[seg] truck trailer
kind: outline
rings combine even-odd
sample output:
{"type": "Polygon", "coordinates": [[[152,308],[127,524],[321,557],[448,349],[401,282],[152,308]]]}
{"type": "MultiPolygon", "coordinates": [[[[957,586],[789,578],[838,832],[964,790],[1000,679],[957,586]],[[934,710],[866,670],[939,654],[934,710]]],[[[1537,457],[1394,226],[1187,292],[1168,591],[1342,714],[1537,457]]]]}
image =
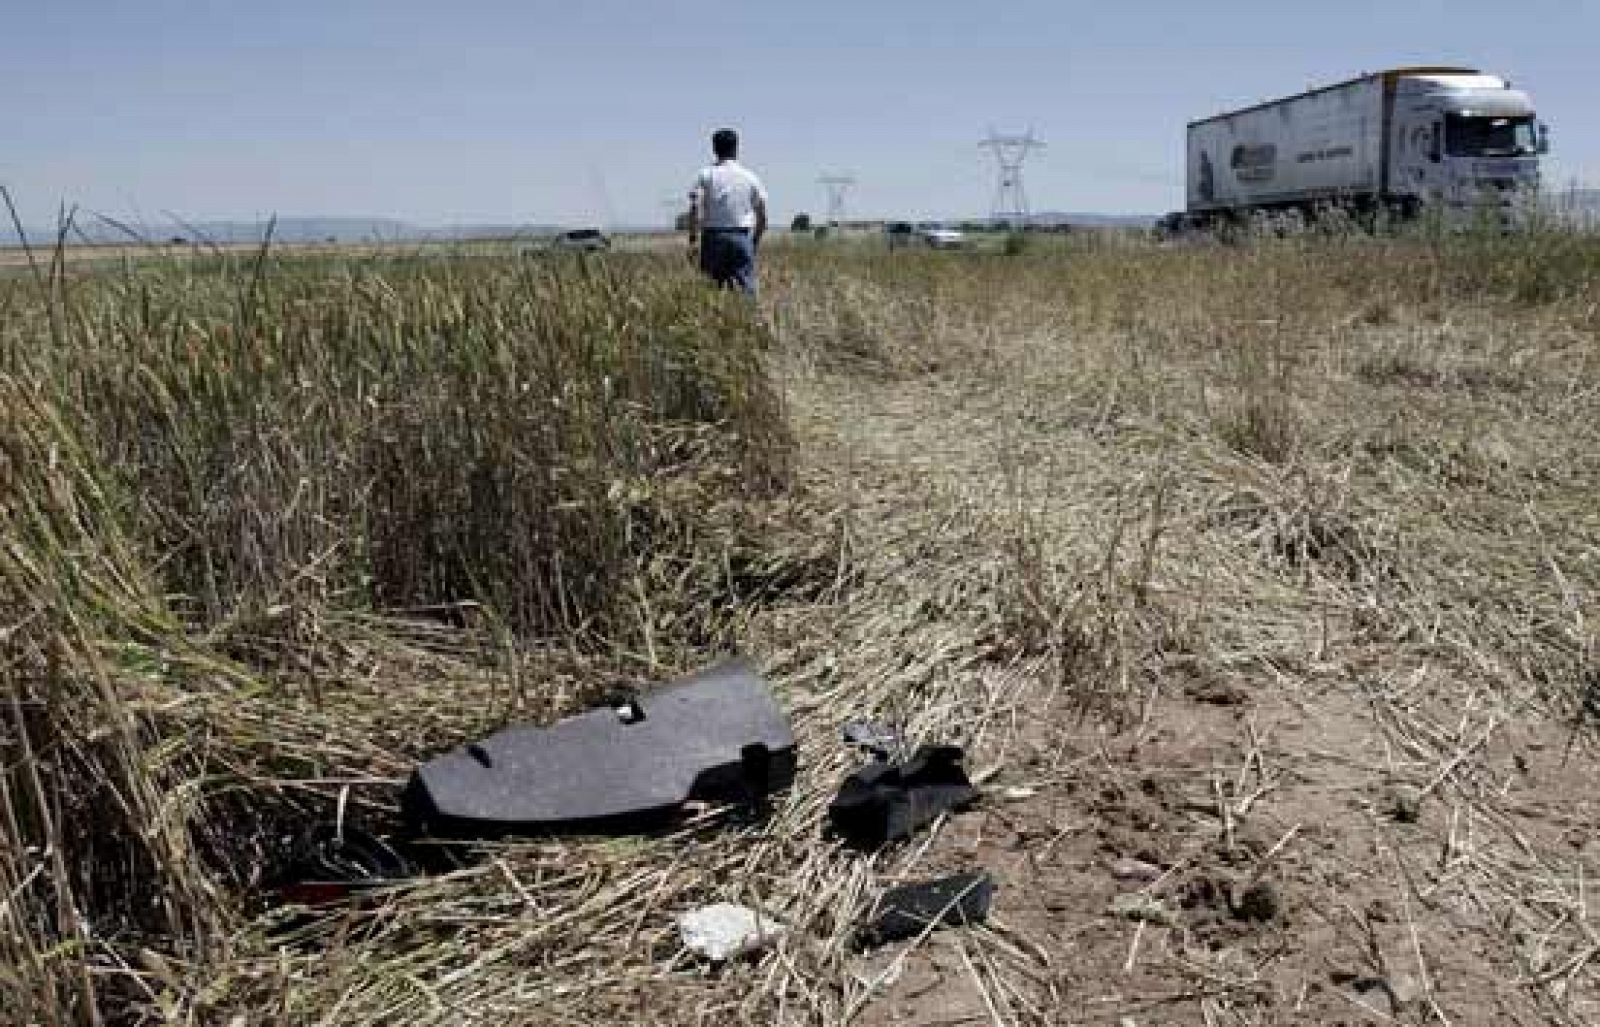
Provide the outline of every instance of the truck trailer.
{"type": "Polygon", "coordinates": [[[1392,69],[1192,122],[1187,130],[1187,207],[1181,219],[1187,227],[1206,227],[1222,221],[1241,221],[1259,213],[1286,213],[1312,218],[1333,206],[1368,215],[1380,211],[1407,218],[1431,207],[1510,220],[1538,188],[1540,155],[1548,151],[1548,134],[1527,95],[1499,76],[1461,67],[1413,67],[1392,69]]]}

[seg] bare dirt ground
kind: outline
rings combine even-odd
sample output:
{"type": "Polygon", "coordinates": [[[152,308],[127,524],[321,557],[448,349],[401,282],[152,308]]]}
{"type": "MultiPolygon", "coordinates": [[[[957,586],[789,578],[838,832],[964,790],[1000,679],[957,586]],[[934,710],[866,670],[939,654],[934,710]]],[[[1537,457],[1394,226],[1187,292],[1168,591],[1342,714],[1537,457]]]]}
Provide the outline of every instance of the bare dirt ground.
{"type": "Polygon", "coordinates": [[[1588,883],[1600,869],[1594,753],[1570,723],[1531,701],[1462,682],[1446,629],[1383,622],[1384,581],[1340,579],[1338,591],[1272,543],[1250,544],[1293,483],[1255,479],[1256,510],[1240,500],[1253,471],[1192,441],[1158,443],[1150,424],[1087,410],[1066,379],[1076,358],[1050,341],[990,375],[940,374],[886,380],[822,373],[792,378],[790,403],[812,484],[852,508],[853,550],[866,566],[860,613],[878,611],[875,622],[839,627],[839,673],[871,680],[892,659],[914,683],[900,708],[854,712],[911,715],[931,739],[963,739],[989,794],[981,809],[953,817],[876,868],[884,883],[984,867],[1000,882],[994,919],[985,930],[948,931],[852,960],[847,1007],[867,1023],[1299,1024],[1600,1022],[1594,963],[1600,943],[1588,916],[1588,883]],[[988,651],[977,597],[994,578],[995,541],[1025,527],[1047,552],[1094,553],[1121,530],[1159,548],[1144,607],[1116,611],[1130,656],[1112,663],[1134,701],[1108,718],[1048,654],[988,651]],[[1160,525],[1136,523],[1165,462],[1188,480],[1166,484],[1160,525]],[[886,592],[903,592],[902,620],[885,622],[886,592]],[[1133,643],[1139,633],[1171,636],[1153,646],[1133,643]]]}

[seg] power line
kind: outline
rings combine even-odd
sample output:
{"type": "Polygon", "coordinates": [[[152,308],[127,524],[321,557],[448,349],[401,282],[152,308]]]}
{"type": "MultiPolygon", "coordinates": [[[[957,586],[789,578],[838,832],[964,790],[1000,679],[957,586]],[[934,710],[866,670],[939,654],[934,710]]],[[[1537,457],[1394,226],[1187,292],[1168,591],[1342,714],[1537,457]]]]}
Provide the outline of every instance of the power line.
{"type": "Polygon", "coordinates": [[[1009,222],[1018,226],[1028,224],[1030,213],[1023,177],[1023,166],[1030,152],[1043,150],[1047,144],[1035,136],[1031,128],[1024,134],[1001,135],[991,128],[988,136],[979,142],[980,148],[991,150],[997,165],[998,179],[991,211],[992,219],[997,222],[1009,222]]]}

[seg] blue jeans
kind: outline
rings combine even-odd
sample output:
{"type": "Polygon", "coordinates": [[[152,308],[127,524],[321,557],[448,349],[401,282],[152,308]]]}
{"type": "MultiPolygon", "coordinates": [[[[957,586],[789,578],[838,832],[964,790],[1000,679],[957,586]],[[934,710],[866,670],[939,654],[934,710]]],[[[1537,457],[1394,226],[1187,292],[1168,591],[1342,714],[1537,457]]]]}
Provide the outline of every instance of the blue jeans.
{"type": "Polygon", "coordinates": [[[736,289],[753,297],[757,291],[756,252],[751,233],[747,230],[707,229],[702,232],[700,246],[700,269],[721,287],[736,289]]]}

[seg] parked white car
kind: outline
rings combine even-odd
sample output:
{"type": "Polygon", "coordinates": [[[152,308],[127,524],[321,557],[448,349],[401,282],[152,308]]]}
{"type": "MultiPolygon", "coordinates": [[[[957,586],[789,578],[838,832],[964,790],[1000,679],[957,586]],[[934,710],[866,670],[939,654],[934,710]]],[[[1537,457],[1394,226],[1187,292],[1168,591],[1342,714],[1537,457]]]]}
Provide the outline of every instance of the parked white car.
{"type": "Polygon", "coordinates": [[[940,226],[923,229],[922,239],[931,249],[952,249],[964,247],[966,240],[964,234],[958,230],[940,226]]]}

